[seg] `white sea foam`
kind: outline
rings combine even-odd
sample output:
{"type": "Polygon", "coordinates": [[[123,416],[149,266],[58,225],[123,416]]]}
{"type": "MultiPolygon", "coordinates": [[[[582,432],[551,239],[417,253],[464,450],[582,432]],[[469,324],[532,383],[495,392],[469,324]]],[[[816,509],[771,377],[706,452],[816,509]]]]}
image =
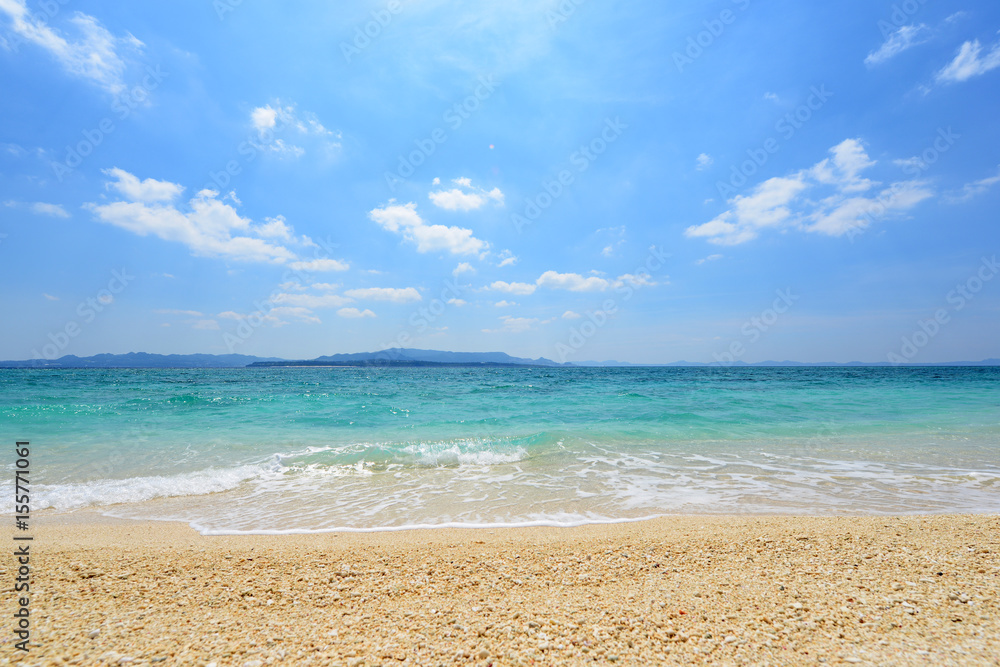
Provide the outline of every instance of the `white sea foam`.
{"type": "MultiPolygon", "coordinates": [[[[352,450],[361,450],[361,458],[350,463],[341,462],[352,453],[347,448],[310,446],[301,451],[275,453],[265,461],[224,468],[215,467],[173,475],[138,476],[118,479],[102,479],[85,482],[34,486],[33,508],[64,511],[90,507],[140,503],[156,499],[201,496],[235,490],[242,486],[271,482],[279,484],[283,478],[304,490],[318,487],[317,479],[344,476],[371,476],[375,466],[400,468],[408,466],[435,467],[469,466],[486,467],[517,462],[527,457],[527,452],[522,446],[503,451],[484,441],[463,440],[459,441],[419,443],[404,446],[363,444],[352,446],[352,450]],[[366,455],[378,452],[371,460],[366,460],[366,455]],[[303,463],[318,458],[319,462],[303,463]]],[[[13,492],[13,484],[0,482],[0,493],[13,492]]]]}
{"type": "Polygon", "coordinates": [[[546,519],[487,523],[465,522],[419,523],[390,526],[358,527],[345,526],[317,529],[251,529],[247,530],[225,529],[217,529],[206,527],[196,522],[190,522],[191,527],[206,536],[243,535],[281,535],[304,534],[392,532],[411,530],[420,530],[450,528],[467,529],[491,529],[537,527],[548,527],[567,528],[588,525],[630,523],[644,521],[666,515],[657,514],[642,517],[617,519],[604,517],[584,516],[562,519],[546,519]]]}
{"type": "Polygon", "coordinates": [[[444,448],[421,445],[412,445],[405,447],[403,451],[414,457],[419,464],[429,466],[454,465],[466,465],[485,466],[517,462],[527,457],[527,451],[521,447],[517,447],[510,451],[500,451],[489,449],[470,448],[461,444],[452,444],[444,448]]]}
{"type": "Polygon", "coordinates": [[[98,480],[89,482],[54,485],[36,485],[34,489],[33,508],[38,509],[72,510],[87,507],[137,503],[162,498],[205,495],[231,490],[248,481],[277,473],[280,466],[275,460],[268,464],[246,465],[223,469],[212,468],[170,476],[152,476],[98,480]]]}
{"type": "Polygon", "coordinates": [[[96,505],[119,517],[184,520],[206,535],[376,531],[441,527],[564,526],[645,519],[666,514],[712,513],[717,514],[889,514],[1000,511],[1000,468],[988,463],[972,468],[935,464],[827,456],[811,456],[747,447],[745,451],[680,452],[652,446],[618,448],[575,441],[553,453],[487,440],[458,440],[390,445],[366,443],[335,447],[312,447],[229,468],[214,468],[180,474],[37,487],[37,508],[65,510],[96,505]]]}

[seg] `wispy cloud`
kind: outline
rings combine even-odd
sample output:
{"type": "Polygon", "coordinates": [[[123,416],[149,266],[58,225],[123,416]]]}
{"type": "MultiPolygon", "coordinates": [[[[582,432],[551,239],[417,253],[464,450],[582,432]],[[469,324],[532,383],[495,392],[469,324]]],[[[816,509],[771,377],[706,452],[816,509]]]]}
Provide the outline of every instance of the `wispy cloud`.
{"type": "Polygon", "coordinates": [[[658,284],[652,281],[648,276],[642,275],[624,274],[613,280],[606,279],[599,276],[586,276],[576,273],[563,273],[550,270],[543,273],[534,283],[496,281],[490,284],[486,289],[511,294],[524,296],[534,294],[538,288],[576,292],[599,292],[627,285],[634,288],[655,286],[658,284]]]}
{"type": "Polygon", "coordinates": [[[930,29],[924,24],[917,25],[905,25],[898,28],[895,32],[891,33],[879,49],[868,54],[864,61],[870,68],[879,65],[915,46],[925,43],[929,40],[930,29]]]}
{"type": "Polygon", "coordinates": [[[363,288],[347,290],[343,293],[350,298],[361,300],[386,301],[399,304],[421,301],[422,298],[418,290],[412,287],[405,288],[363,288]]]}
{"type": "Polygon", "coordinates": [[[122,53],[128,50],[139,51],[144,45],[131,34],[121,37],[114,36],[93,16],[76,11],[67,21],[76,35],[70,36],[53,27],[27,7],[26,0],[0,0],[0,13],[8,17],[10,30],[20,39],[39,46],[56,59],[67,73],[92,83],[114,95],[120,95],[126,88],[123,78],[126,66],[122,53]]]}
{"type": "Polygon", "coordinates": [[[983,47],[977,39],[963,43],[955,57],[949,64],[937,73],[936,80],[940,83],[952,83],[963,82],[974,77],[982,75],[1000,66],[1000,42],[993,44],[988,53],[983,54],[983,47]]]}
{"type": "Polygon", "coordinates": [[[960,193],[954,194],[948,196],[948,201],[954,203],[967,201],[977,196],[985,193],[1000,182],[1000,169],[996,175],[981,179],[965,185],[960,193]]]}
{"type": "Polygon", "coordinates": [[[203,313],[199,311],[191,310],[165,309],[155,309],[153,312],[157,314],[174,315],[179,315],[199,318],[204,317],[203,313]]]}
{"type": "Polygon", "coordinates": [[[341,133],[330,130],[323,125],[314,113],[297,111],[295,104],[283,104],[279,99],[270,104],[253,108],[250,113],[250,123],[257,132],[260,140],[259,148],[266,152],[274,153],[282,157],[300,157],[307,151],[299,143],[313,142],[313,147],[317,144],[328,151],[334,151],[341,148],[341,133]]]}
{"type": "Polygon", "coordinates": [[[457,278],[460,275],[464,273],[469,273],[476,274],[476,269],[467,262],[462,262],[456,266],[456,268],[452,271],[452,275],[457,278]]]}
{"type": "Polygon", "coordinates": [[[293,270],[317,273],[326,272],[340,272],[349,270],[350,266],[347,262],[339,260],[327,258],[319,258],[311,260],[303,260],[291,262],[290,266],[293,270]]]}
{"type": "Polygon", "coordinates": [[[550,270],[542,274],[535,283],[540,287],[578,292],[602,291],[608,288],[610,284],[608,280],[595,276],[585,277],[575,273],[560,273],[550,270]]]}
{"type": "Polygon", "coordinates": [[[876,212],[881,216],[907,210],[933,195],[922,180],[900,181],[887,188],[873,192],[878,184],[860,174],[874,165],[859,139],[849,139],[830,149],[831,156],[809,168],[787,176],[771,178],[760,184],[747,195],[740,195],[728,200],[730,208],[709,222],[686,228],[685,235],[690,238],[703,238],[720,245],[736,245],[755,239],[763,230],[793,227],[806,231],[836,236],[867,226],[876,212]],[[827,188],[827,194],[815,200],[801,197],[806,191],[827,188]]]}
{"type": "Polygon", "coordinates": [[[336,308],[352,303],[352,299],[344,296],[333,294],[326,294],[318,295],[314,294],[290,293],[280,293],[272,296],[272,302],[279,305],[312,309],[336,308]]]}
{"type": "Polygon", "coordinates": [[[520,259],[509,250],[505,250],[500,253],[498,259],[500,260],[497,265],[500,268],[510,266],[514,266],[520,259]]]}
{"type": "Polygon", "coordinates": [[[375,318],[376,314],[369,309],[361,310],[351,307],[349,308],[343,308],[337,311],[337,315],[340,317],[350,319],[375,318]]]}
{"type": "Polygon", "coordinates": [[[489,286],[490,290],[503,292],[511,294],[522,295],[528,295],[532,294],[536,291],[537,286],[533,284],[516,282],[496,281],[489,286]]]}
{"type": "Polygon", "coordinates": [[[29,210],[34,214],[61,218],[69,218],[70,214],[61,205],[41,202],[21,202],[12,200],[4,201],[4,205],[11,208],[23,208],[29,210]]]}
{"type": "Polygon", "coordinates": [[[502,323],[502,327],[498,329],[483,329],[483,333],[522,333],[529,330],[535,325],[539,323],[538,318],[529,318],[506,316],[499,318],[502,323]]]}

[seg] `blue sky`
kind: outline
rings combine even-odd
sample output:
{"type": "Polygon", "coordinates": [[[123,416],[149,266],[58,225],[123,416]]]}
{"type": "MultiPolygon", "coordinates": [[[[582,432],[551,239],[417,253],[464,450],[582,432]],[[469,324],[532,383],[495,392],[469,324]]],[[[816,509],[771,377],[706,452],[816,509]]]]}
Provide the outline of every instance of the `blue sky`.
{"type": "Polygon", "coordinates": [[[993,2],[645,2],[448,2],[431,0],[273,4],[227,0],[162,3],[0,0],[0,272],[5,326],[0,331],[0,359],[138,351],[162,353],[227,352],[297,358],[398,346],[507,353],[569,361],[614,359],[634,362],[799,360],[803,361],[968,360],[996,357],[1000,283],[995,278],[1000,195],[1000,6],[993,2]]]}

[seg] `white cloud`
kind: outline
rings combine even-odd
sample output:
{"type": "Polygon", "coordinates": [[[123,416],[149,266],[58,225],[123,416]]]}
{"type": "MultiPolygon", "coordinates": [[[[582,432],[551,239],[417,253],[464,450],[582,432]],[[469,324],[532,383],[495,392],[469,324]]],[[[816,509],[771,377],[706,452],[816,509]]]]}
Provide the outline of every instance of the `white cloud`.
{"type": "Polygon", "coordinates": [[[203,313],[193,310],[164,309],[157,309],[152,312],[158,314],[175,315],[179,315],[199,318],[204,317],[203,313]]]}
{"type": "Polygon", "coordinates": [[[369,213],[369,218],[388,231],[402,235],[405,240],[416,244],[418,252],[423,253],[437,251],[446,251],[458,255],[470,255],[483,253],[490,247],[487,243],[474,237],[472,230],[456,227],[426,224],[416,211],[416,204],[411,202],[405,205],[396,204],[392,201],[381,208],[376,208],[369,213]]]}
{"type": "Polygon", "coordinates": [[[4,201],[4,205],[11,208],[25,208],[37,215],[43,215],[62,218],[69,218],[70,214],[60,205],[42,202],[37,202],[29,203],[12,200],[4,201]]]}
{"type": "MultiPolygon", "coordinates": [[[[275,327],[280,327],[288,324],[274,315],[279,313],[292,314],[302,311],[302,315],[298,319],[310,322],[320,322],[317,318],[313,317],[310,310],[303,308],[273,307],[265,314],[260,311],[256,311],[253,315],[256,318],[275,327]]],[[[241,321],[246,319],[250,316],[232,311],[220,312],[216,317],[223,319],[241,321]]]]}
{"type": "Polygon", "coordinates": [[[60,205],[40,202],[30,204],[32,212],[41,215],[46,215],[54,217],[66,218],[70,217],[69,213],[60,205]]]}
{"type": "Polygon", "coordinates": [[[269,143],[262,146],[265,150],[284,156],[289,156],[297,158],[305,154],[305,149],[297,145],[286,143],[284,139],[278,138],[269,143]]]}
{"type": "Polygon", "coordinates": [[[933,195],[924,182],[915,180],[898,182],[873,194],[862,195],[876,187],[877,183],[861,176],[861,172],[876,164],[867,154],[860,140],[848,139],[829,150],[833,157],[823,160],[812,167],[786,177],[775,177],[761,183],[747,195],[738,195],[727,202],[730,208],[709,222],[686,228],[685,235],[690,238],[706,238],[717,245],[735,245],[755,239],[762,230],[794,227],[806,231],[838,236],[854,229],[865,227],[875,218],[909,209],[933,195]],[[804,192],[825,186],[833,189],[832,193],[818,200],[799,198],[804,192]]]}
{"type": "Polygon", "coordinates": [[[413,302],[422,300],[420,293],[413,287],[405,288],[364,288],[348,290],[344,294],[349,297],[362,300],[388,301],[399,304],[413,302]]]}
{"type": "Polygon", "coordinates": [[[975,181],[964,186],[960,194],[951,196],[947,199],[953,203],[967,201],[977,196],[986,192],[994,186],[1000,183],[1000,171],[996,175],[975,181]]]}
{"type": "Polygon", "coordinates": [[[468,211],[478,209],[485,203],[485,198],[475,193],[465,193],[458,189],[452,189],[454,190],[433,192],[428,195],[434,205],[447,210],[455,210],[468,211]]]}
{"type": "MultiPolygon", "coordinates": [[[[250,219],[240,216],[232,205],[218,198],[220,194],[213,190],[202,190],[183,207],[173,202],[185,189],[179,185],[150,178],[141,180],[124,170],[116,168],[103,172],[115,179],[106,187],[121,194],[125,200],[105,204],[85,203],[84,208],[92,212],[98,220],[142,236],[152,235],[164,240],[186,245],[194,255],[244,261],[286,264],[297,270],[328,271],[344,271],[349,268],[346,263],[330,259],[302,260],[285,243],[301,248],[317,246],[307,236],[297,238],[283,216],[267,217],[264,224],[256,225],[250,219]]],[[[228,194],[226,199],[239,200],[228,194]]]]}
{"type": "Polygon", "coordinates": [[[780,102],[780,99],[778,95],[772,92],[764,92],[763,99],[776,103],[780,102]]]}
{"type": "Polygon", "coordinates": [[[856,139],[847,139],[829,150],[833,154],[832,163],[830,158],[825,159],[813,167],[811,176],[821,183],[835,186],[843,192],[860,192],[868,190],[875,184],[871,181],[860,177],[859,173],[877,164],[869,158],[861,141],[856,139]]]}
{"type": "Polygon", "coordinates": [[[51,301],[59,301],[59,297],[54,296],[47,293],[43,293],[43,297],[48,300],[51,301]]]}
{"type": "MultiPolygon", "coordinates": [[[[604,291],[610,288],[628,284],[634,287],[649,287],[658,285],[647,275],[640,275],[624,274],[613,281],[594,275],[588,277],[575,273],[559,273],[551,270],[545,272],[536,280],[535,284],[499,281],[494,282],[486,289],[520,295],[529,295],[534,293],[539,287],[543,288],[581,292],[593,292],[604,291]]],[[[505,301],[500,301],[496,306],[518,305],[505,301]]]]}
{"type": "Polygon", "coordinates": [[[610,257],[614,256],[615,252],[625,244],[626,228],[624,225],[613,227],[597,229],[594,235],[607,237],[610,241],[601,251],[602,256],[606,257],[610,257]]]}
{"type": "Polygon", "coordinates": [[[10,29],[18,38],[34,44],[48,51],[70,75],[88,80],[113,95],[120,95],[126,88],[123,77],[126,65],[120,51],[127,49],[138,50],[144,45],[133,36],[115,37],[95,17],[75,11],[68,21],[77,34],[76,39],[70,40],[60,31],[50,26],[44,18],[36,16],[26,5],[26,0],[0,0],[0,12],[10,17],[10,29]]]}
{"type": "Polygon", "coordinates": [[[457,278],[460,275],[464,273],[469,273],[476,274],[476,269],[466,262],[462,262],[456,266],[456,267],[453,271],[453,276],[457,278]]]}
{"type": "Polygon", "coordinates": [[[696,169],[699,171],[705,170],[714,164],[714,159],[706,153],[702,153],[697,156],[696,161],[696,169]]]}
{"type": "Polygon", "coordinates": [[[713,254],[701,259],[695,261],[696,265],[702,265],[708,262],[716,261],[723,258],[723,254],[713,254]]]}
{"type": "Polygon", "coordinates": [[[337,315],[341,317],[351,319],[370,318],[374,318],[377,316],[373,311],[366,309],[362,311],[356,308],[343,308],[337,311],[337,315]]]}
{"type": "Polygon", "coordinates": [[[280,293],[272,297],[272,303],[284,306],[299,307],[314,309],[332,308],[344,306],[352,302],[353,300],[343,296],[332,294],[319,295],[309,294],[302,294],[280,293]]]}
{"type": "Polygon", "coordinates": [[[310,286],[313,290],[326,291],[333,291],[340,288],[342,284],[324,283],[315,283],[310,286]]]}
{"type": "Polygon", "coordinates": [[[116,182],[109,182],[106,187],[116,190],[127,199],[134,202],[152,203],[173,201],[183,192],[184,188],[176,184],[149,178],[141,181],[135,176],[130,173],[116,167],[102,172],[116,179],[116,182]]]}
{"type": "Polygon", "coordinates": [[[535,318],[520,318],[509,316],[503,316],[499,318],[503,323],[503,328],[495,330],[483,329],[483,333],[521,333],[529,330],[540,321],[535,318]]]}
{"type": "Polygon", "coordinates": [[[269,311],[269,316],[276,317],[289,317],[305,323],[312,323],[316,324],[321,323],[320,319],[314,315],[310,309],[303,307],[280,306],[273,308],[269,311]]]}
{"type": "Polygon", "coordinates": [[[574,320],[579,319],[582,317],[580,314],[573,311],[567,310],[562,314],[561,318],[567,320],[574,320]]]}
{"type": "Polygon", "coordinates": [[[249,236],[255,232],[250,220],[239,215],[234,208],[216,198],[218,193],[204,189],[188,203],[188,210],[184,213],[172,204],[161,203],[150,205],[144,200],[166,197],[168,192],[180,192],[180,186],[159,182],[148,186],[149,180],[140,182],[127,172],[113,171],[120,181],[114,187],[132,200],[99,205],[95,204],[84,205],[102,222],[116,226],[141,236],[153,235],[164,240],[185,244],[195,255],[221,257],[234,260],[282,264],[295,259],[295,253],[283,246],[249,236]]]}
{"type": "Polygon", "coordinates": [[[983,47],[978,40],[965,42],[952,62],[937,73],[936,80],[940,83],[950,83],[963,82],[969,79],[986,73],[1000,66],[1000,42],[993,45],[985,56],[981,57],[983,47]]]}
{"type": "Polygon", "coordinates": [[[913,47],[928,42],[928,35],[930,31],[925,24],[902,26],[895,32],[891,34],[878,50],[869,53],[864,62],[870,67],[879,65],[901,53],[913,47]]]}
{"type": "MultiPolygon", "coordinates": [[[[491,200],[501,207],[504,203],[504,195],[497,187],[490,191],[472,186],[471,179],[467,178],[457,178],[452,181],[461,187],[448,190],[440,190],[429,193],[429,197],[433,204],[444,209],[454,211],[469,211],[478,209],[491,200]]],[[[436,179],[434,185],[440,185],[440,180],[436,179]]]]}
{"type": "Polygon", "coordinates": [[[580,292],[603,291],[609,287],[609,282],[602,278],[595,276],[585,278],[579,274],[573,273],[565,273],[561,274],[554,271],[546,271],[537,279],[536,284],[542,287],[580,292]]]}
{"type": "Polygon", "coordinates": [[[510,250],[505,250],[500,253],[498,258],[501,261],[496,265],[500,268],[508,266],[512,266],[516,264],[519,260],[510,250]]]}
{"type": "Polygon", "coordinates": [[[302,260],[291,262],[290,267],[294,270],[308,272],[340,272],[349,270],[350,266],[348,263],[338,260],[326,258],[320,258],[312,260],[302,260]]]}
{"type": "Polygon", "coordinates": [[[263,132],[274,128],[276,124],[277,114],[277,110],[268,105],[267,106],[255,108],[251,112],[251,121],[253,125],[258,131],[263,132]]]}
{"type": "Polygon", "coordinates": [[[250,121],[262,141],[258,148],[284,156],[300,157],[305,153],[305,149],[294,143],[290,143],[283,138],[275,137],[279,133],[283,133],[287,138],[295,137],[296,142],[302,140],[317,142],[328,150],[339,149],[341,135],[328,129],[311,112],[298,112],[293,104],[282,104],[279,99],[272,104],[253,108],[250,113],[250,121]]]}
{"type": "Polygon", "coordinates": [[[509,283],[505,281],[494,281],[489,287],[490,290],[503,292],[520,295],[529,295],[534,293],[536,289],[536,285],[525,283],[516,283],[518,282],[509,283]]]}
{"type": "Polygon", "coordinates": [[[447,300],[447,304],[457,307],[462,307],[468,304],[465,300],[454,298],[447,300]]]}
{"type": "Polygon", "coordinates": [[[518,304],[515,302],[511,302],[504,300],[502,300],[495,303],[495,307],[502,308],[517,306],[518,304]]]}
{"type": "Polygon", "coordinates": [[[629,274],[624,274],[617,278],[614,284],[616,287],[626,285],[626,284],[636,288],[641,287],[654,287],[658,285],[658,283],[652,280],[648,274],[641,274],[637,275],[629,274]]]}
{"type": "Polygon", "coordinates": [[[258,235],[264,238],[271,238],[286,241],[294,241],[291,228],[287,225],[284,217],[279,215],[272,218],[265,218],[265,224],[256,226],[254,230],[258,235]]]}

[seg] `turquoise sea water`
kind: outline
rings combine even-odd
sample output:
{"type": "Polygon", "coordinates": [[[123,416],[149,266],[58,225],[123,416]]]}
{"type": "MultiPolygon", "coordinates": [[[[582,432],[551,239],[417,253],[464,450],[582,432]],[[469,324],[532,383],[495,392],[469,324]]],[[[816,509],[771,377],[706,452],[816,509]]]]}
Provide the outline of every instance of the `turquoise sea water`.
{"type": "MultiPolygon", "coordinates": [[[[1000,368],[685,368],[637,369],[419,368],[415,369],[317,368],[309,369],[167,370],[0,370],[0,438],[32,442],[33,508],[59,512],[92,506],[114,516],[184,520],[205,533],[391,529],[427,525],[562,525],[635,519],[674,513],[790,513],[794,514],[1000,512],[1000,368]]],[[[9,454],[0,492],[12,498],[13,454],[9,454]]]]}

